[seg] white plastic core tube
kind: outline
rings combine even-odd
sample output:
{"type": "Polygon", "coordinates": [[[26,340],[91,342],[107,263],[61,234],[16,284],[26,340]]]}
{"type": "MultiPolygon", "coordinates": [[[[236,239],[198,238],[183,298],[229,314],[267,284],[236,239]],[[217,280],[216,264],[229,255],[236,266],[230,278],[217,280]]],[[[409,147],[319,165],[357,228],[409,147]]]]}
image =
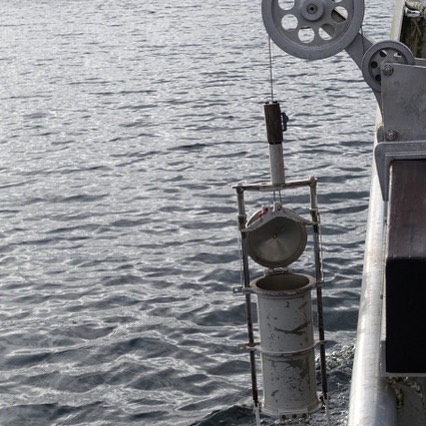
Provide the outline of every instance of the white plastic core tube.
{"type": "Polygon", "coordinates": [[[281,185],[285,183],[284,159],[283,156],[283,146],[281,142],[277,144],[269,144],[270,169],[271,177],[271,183],[274,185],[281,185]]]}

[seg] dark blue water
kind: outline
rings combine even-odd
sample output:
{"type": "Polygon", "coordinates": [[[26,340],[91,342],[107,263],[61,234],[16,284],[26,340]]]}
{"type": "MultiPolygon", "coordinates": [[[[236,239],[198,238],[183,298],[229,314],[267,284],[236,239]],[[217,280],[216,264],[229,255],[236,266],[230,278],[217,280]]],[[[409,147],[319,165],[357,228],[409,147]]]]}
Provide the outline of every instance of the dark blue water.
{"type": "MultiPolygon", "coordinates": [[[[220,425],[254,425],[250,404],[250,381],[248,355],[238,347],[246,342],[244,301],[231,290],[241,283],[235,195],[231,186],[240,181],[268,180],[268,163],[261,104],[270,97],[267,40],[261,21],[259,2],[197,1],[75,0],[4,0],[1,7],[0,86],[0,425],[220,425]]],[[[325,287],[324,294],[330,373],[331,409],[334,425],[345,423],[362,265],[375,107],[373,96],[346,53],[310,64],[273,50],[275,91],[290,119],[285,145],[288,179],[318,176],[323,230],[325,287]]],[[[365,28],[377,40],[386,36],[392,4],[368,4],[365,28]]],[[[299,266],[309,273],[313,267],[308,258],[299,266]]],[[[260,198],[251,205],[254,210],[265,201],[260,198]]]]}

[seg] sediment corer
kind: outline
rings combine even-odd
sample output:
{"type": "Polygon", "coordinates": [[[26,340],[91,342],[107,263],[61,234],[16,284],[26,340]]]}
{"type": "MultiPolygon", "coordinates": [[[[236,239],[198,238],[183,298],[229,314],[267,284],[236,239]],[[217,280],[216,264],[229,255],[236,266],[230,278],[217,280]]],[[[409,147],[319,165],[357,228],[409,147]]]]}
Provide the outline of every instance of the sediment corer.
{"type": "Polygon", "coordinates": [[[286,131],[287,116],[281,112],[280,106],[277,101],[264,104],[264,111],[266,130],[269,147],[271,182],[274,185],[283,185],[285,182],[285,173],[283,153],[283,131],[286,131]]]}
{"type": "Polygon", "coordinates": [[[251,287],[257,296],[261,355],[263,376],[263,411],[267,414],[278,417],[287,417],[309,415],[321,408],[321,404],[316,391],[315,350],[311,301],[311,291],[315,285],[315,278],[306,275],[286,272],[269,274],[255,280],[251,283],[251,287]]]}

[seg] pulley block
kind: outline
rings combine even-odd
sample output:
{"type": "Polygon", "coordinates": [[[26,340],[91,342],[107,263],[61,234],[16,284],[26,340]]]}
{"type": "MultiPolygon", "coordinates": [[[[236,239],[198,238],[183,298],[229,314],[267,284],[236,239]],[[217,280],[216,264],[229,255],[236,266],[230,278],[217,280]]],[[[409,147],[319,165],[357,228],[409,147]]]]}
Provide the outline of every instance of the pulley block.
{"type": "Polygon", "coordinates": [[[415,64],[415,59],[413,54],[407,46],[400,42],[391,40],[377,42],[367,50],[362,59],[361,67],[364,78],[367,83],[374,91],[379,92],[381,91],[381,80],[382,72],[386,74],[387,73],[392,72],[392,64],[413,65],[415,64]]]}
{"type": "Polygon", "coordinates": [[[333,56],[346,48],[356,37],[362,24],[364,13],[364,0],[262,0],[262,14],[265,27],[269,35],[276,45],[289,54],[299,58],[315,60],[333,56]]]}

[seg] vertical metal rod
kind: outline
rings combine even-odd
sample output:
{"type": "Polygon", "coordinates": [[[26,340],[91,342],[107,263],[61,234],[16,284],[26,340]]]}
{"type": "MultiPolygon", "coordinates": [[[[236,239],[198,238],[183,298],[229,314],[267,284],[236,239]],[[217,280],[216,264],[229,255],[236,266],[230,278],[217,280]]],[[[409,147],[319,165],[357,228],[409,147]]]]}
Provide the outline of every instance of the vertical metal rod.
{"type": "MultiPolygon", "coordinates": [[[[248,260],[247,241],[247,236],[244,230],[246,226],[246,220],[247,218],[245,210],[244,195],[244,189],[241,187],[237,187],[238,211],[238,222],[241,235],[242,256],[243,274],[243,285],[246,290],[250,287],[250,277],[248,260]]],[[[249,292],[245,292],[245,297],[247,320],[248,343],[249,349],[252,385],[252,396],[255,408],[259,406],[258,390],[257,383],[256,364],[254,348],[253,313],[252,315],[251,300],[251,296],[249,292]]]]}
{"type": "Polygon", "coordinates": [[[319,225],[320,221],[319,216],[317,198],[317,182],[315,178],[311,178],[310,195],[311,208],[310,210],[313,224],[314,238],[315,267],[317,284],[316,288],[317,298],[318,322],[318,330],[320,342],[320,354],[321,374],[322,390],[326,410],[328,413],[328,389],[326,367],[325,340],[325,336],[324,319],[322,299],[322,288],[323,280],[321,256],[320,235],[319,225]]]}

